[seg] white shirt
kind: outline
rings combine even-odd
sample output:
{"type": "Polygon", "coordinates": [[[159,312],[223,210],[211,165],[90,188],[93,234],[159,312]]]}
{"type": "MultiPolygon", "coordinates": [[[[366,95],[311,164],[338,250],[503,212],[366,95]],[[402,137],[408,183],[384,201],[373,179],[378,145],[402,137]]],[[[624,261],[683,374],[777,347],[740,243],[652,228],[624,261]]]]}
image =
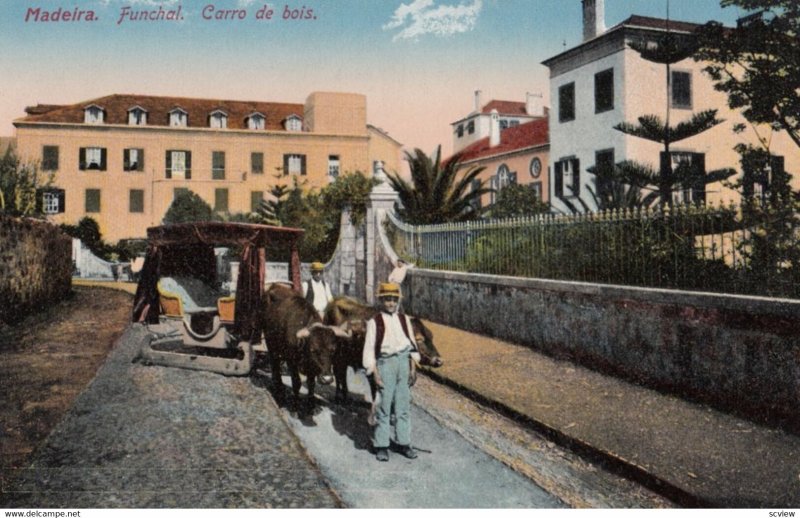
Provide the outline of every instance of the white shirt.
{"type": "Polygon", "coordinates": [[[314,308],[320,313],[324,312],[329,302],[333,300],[329,285],[321,280],[317,281],[312,279],[303,283],[303,293],[304,297],[307,296],[309,282],[314,292],[313,302],[314,308]]]}
{"type": "MultiPolygon", "coordinates": [[[[401,352],[407,348],[412,347],[411,357],[418,362],[420,361],[420,356],[416,349],[416,344],[410,318],[406,315],[405,317],[408,331],[410,336],[410,340],[403,331],[399,317],[399,313],[389,314],[382,311],[379,315],[383,320],[385,327],[385,331],[383,341],[381,345],[381,354],[385,354],[389,355],[401,352]]],[[[370,319],[367,323],[362,362],[366,370],[367,375],[372,374],[375,370],[376,366],[375,349],[375,343],[377,330],[374,319],[370,319]]]]}

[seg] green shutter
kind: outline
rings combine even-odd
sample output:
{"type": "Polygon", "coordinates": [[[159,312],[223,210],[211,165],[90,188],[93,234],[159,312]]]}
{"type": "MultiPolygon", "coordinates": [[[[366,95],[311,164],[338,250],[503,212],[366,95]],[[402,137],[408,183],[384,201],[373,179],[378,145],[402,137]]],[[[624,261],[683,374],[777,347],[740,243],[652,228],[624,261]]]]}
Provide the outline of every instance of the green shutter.
{"type": "Polygon", "coordinates": [[[228,212],[228,188],[219,188],[215,190],[215,203],[214,210],[218,212],[228,212]]]}
{"type": "Polygon", "coordinates": [[[87,166],[86,161],[86,148],[82,146],[79,150],[79,170],[86,170],[87,166]]]}
{"type": "Polygon", "coordinates": [[[86,189],[85,194],[85,212],[90,213],[99,213],[101,208],[101,193],[99,189],[86,189]]]}
{"type": "Polygon", "coordinates": [[[221,151],[213,151],[212,154],[212,179],[217,180],[225,180],[225,153],[221,151]]]}
{"type": "Polygon", "coordinates": [[[139,156],[138,157],[137,171],[144,171],[144,149],[139,147],[138,152],[139,156]]]}
{"type": "Polygon", "coordinates": [[[186,171],[185,172],[185,179],[191,179],[191,152],[189,151],[185,151],[186,155],[185,162],[186,171]]]}
{"type": "Polygon", "coordinates": [[[289,155],[285,154],[283,156],[283,175],[285,176],[289,174],[289,155]]]}
{"type": "Polygon", "coordinates": [[[307,174],[306,167],[306,155],[301,155],[301,175],[305,175],[307,174]]]}
{"type": "Polygon", "coordinates": [[[251,205],[250,212],[256,212],[260,209],[263,196],[263,191],[251,191],[251,205]]]}
{"type": "Polygon", "coordinates": [[[105,171],[107,168],[107,149],[105,148],[101,148],[101,155],[100,170],[105,171]]]}
{"type": "Polygon", "coordinates": [[[130,169],[130,150],[128,149],[124,149],[123,152],[123,170],[125,171],[129,171],[130,169]]]}
{"type": "Polygon", "coordinates": [[[166,168],[166,179],[171,179],[172,177],[172,164],[171,155],[172,151],[167,149],[166,154],[165,160],[166,168]]]}

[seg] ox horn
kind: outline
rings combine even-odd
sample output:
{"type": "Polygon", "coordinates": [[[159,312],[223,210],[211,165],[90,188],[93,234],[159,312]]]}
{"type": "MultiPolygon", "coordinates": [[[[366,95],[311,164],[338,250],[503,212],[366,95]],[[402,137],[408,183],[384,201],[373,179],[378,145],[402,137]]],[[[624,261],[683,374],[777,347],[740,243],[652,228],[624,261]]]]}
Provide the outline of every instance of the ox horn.
{"type": "Polygon", "coordinates": [[[352,332],[350,329],[349,322],[345,322],[340,326],[330,326],[330,328],[334,333],[337,336],[341,338],[352,338],[352,332]]]}

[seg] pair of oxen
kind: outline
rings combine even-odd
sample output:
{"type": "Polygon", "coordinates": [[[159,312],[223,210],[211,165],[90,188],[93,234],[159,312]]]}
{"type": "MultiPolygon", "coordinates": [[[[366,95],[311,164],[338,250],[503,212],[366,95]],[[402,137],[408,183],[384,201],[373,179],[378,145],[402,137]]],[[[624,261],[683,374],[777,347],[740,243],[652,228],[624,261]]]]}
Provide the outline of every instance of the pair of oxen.
{"type": "MultiPolygon", "coordinates": [[[[355,371],[362,367],[362,357],[367,320],[374,316],[378,310],[347,297],[337,297],[328,307],[323,320],[310,302],[290,287],[282,284],[273,284],[266,292],[264,301],[263,322],[264,336],[268,347],[275,394],[279,399],[284,397],[284,388],[281,378],[281,365],[285,360],[290,374],[295,401],[300,402],[301,374],[305,375],[308,393],[307,408],[313,408],[315,384],[317,379],[323,384],[329,384],[336,379],[336,401],[348,401],[347,368],[351,367],[355,371]]],[[[432,334],[419,319],[411,317],[411,321],[421,359],[421,364],[439,368],[443,362],[433,342],[432,334]]],[[[371,391],[374,401],[375,391],[374,382],[370,380],[371,391]]]]}

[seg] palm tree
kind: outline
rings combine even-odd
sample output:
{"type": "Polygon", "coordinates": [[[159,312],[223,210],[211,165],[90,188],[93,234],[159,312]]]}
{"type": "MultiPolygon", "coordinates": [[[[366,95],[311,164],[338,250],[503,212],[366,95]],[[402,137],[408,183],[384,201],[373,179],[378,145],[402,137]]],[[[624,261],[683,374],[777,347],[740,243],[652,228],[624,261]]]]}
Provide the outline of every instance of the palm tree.
{"type": "Polygon", "coordinates": [[[399,196],[400,206],[396,209],[400,218],[410,224],[431,224],[464,221],[478,218],[485,210],[479,203],[481,196],[495,190],[484,187],[485,183],[482,179],[475,189],[472,183],[485,168],[472,166],[463,172],[459,154],[454,156],[442,163],[440,159],[441,155],[441,145],[431,158],[418,148],[412,153],[406,151],[406,159],[409,163],[412,182],[408,182],[395,173],[387,174],[390,183],[399,196]]]}

